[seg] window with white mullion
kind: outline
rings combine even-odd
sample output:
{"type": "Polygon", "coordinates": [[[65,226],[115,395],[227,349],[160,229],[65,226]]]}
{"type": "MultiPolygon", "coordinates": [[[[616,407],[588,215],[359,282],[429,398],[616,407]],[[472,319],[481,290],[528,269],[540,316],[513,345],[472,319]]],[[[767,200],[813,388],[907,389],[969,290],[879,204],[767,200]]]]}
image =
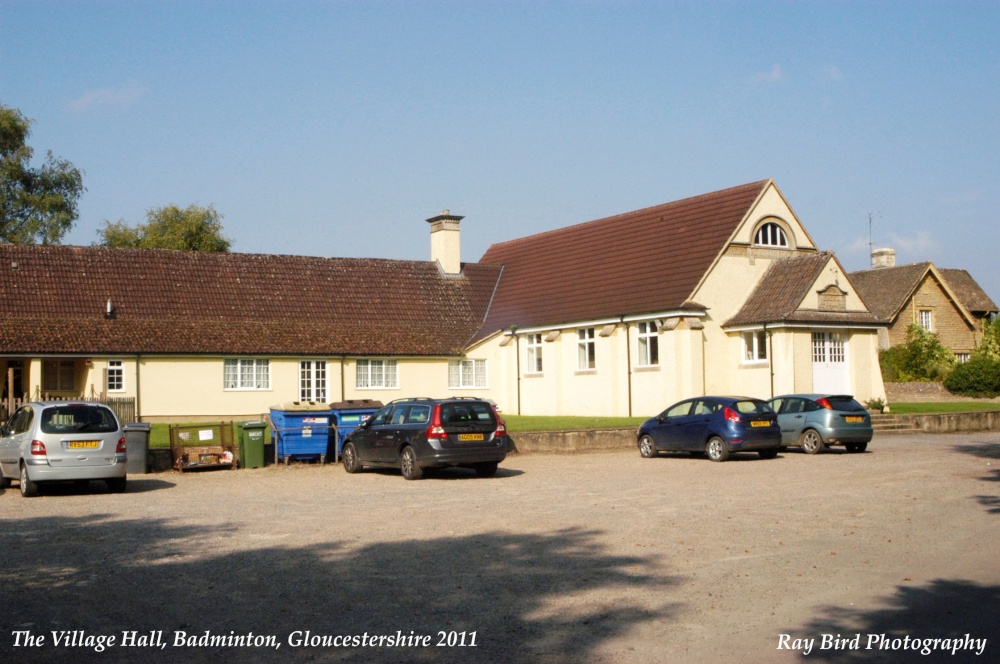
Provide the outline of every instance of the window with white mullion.
{"type": "Polygon", "coordinates": [[[638,366],[655,366],[659,365],[658,349],[658,324],[654,321],[638,323],[637,343],[638,345],[638,366]]]}

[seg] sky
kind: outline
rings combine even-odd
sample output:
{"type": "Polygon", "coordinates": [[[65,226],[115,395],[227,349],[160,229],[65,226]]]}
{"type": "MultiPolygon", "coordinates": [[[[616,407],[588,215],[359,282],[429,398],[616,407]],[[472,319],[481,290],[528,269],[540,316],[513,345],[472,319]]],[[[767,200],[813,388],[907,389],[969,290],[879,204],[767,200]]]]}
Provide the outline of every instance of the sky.
{"type": "Polygon", "coordinates": [[[490,244],[772,177],[820,249],[833,250],[848,272],[869,267],[869,243],[897,250],[897,264],[930,260],[940,267],[967,269],[997,304],[1000,299],[1000,1],[831,2],[448,1],[86,1],[0,0],[0,102],[34,120],[29,141],[38,165],[49,150],[85,172],[79,219],[64,244],[91,245],[106,221],[144,222],[147,210],[168,205],[210,205],[223,215],[224,230],[238,252],[428,260],[430,249],[428,219],[447,209],[462,216],[462,259],[475,262],[490,244]]]}

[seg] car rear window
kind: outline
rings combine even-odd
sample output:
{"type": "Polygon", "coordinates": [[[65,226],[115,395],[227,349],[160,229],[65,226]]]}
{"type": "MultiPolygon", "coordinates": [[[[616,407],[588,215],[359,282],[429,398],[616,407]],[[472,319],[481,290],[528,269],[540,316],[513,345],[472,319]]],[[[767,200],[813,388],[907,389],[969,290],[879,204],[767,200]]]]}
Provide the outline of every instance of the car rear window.
{"type": "Polygon", "coordinates": [[[105,407],[81,404],[67,404],[43,409],[41,416],[41,430],[45,433],[109,433],[118,430],[118,424],[111,410],[105,407]]]}
{"type": "Polygon", "coordinates": [[[495,424],[495,420],[491,406],[485,402],[464,402],[460,403],[446,403],[441,405],[441,419],[443,424],[486,423],[495,424]]]}
{"type": "Polygon", "coordinates": [[[767,403],[762,401],[754,401],[745,400],[733,402],[732,408],[741,414],[750,415],[763,415],[773,413],[773,411],[767,403]]]}
{"type": "Polygon", "coordinates": [[[835,396],[831,396],[826,398],[834,410],[853,412],[864,411],[865,409],[862,405],[851,397],[835,396]]]}

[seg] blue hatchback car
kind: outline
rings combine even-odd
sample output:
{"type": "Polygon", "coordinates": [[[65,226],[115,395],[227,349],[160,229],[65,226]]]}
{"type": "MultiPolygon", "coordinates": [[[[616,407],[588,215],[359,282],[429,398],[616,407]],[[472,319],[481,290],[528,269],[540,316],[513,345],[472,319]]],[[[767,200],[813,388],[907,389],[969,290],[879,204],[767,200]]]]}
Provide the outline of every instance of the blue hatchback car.
{"type": "Polygon", "coordinates": [[[769,459],[777,456],[781,443],[781,433],[775,413],[765,401],[748,397],[718,396],[707,396],[681,401],[643,423],[638,430],[638,444],[641,457],[653,458],[661,451],[687,451],[697,456],[704,453],[713,461],[726,461],[732,452],[755,451],[763,458],[769,459]]]}

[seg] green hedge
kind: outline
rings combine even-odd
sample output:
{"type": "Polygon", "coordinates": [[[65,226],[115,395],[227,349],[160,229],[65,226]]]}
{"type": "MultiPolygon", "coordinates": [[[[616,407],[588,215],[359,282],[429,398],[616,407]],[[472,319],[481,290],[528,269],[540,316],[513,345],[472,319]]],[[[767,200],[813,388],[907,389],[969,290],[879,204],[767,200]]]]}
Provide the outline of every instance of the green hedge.
{"type": "Polygon", "coordinates": [[[980,355],[974,355],[970,361],[957,365],[944,381],[944,387],[953,393],[974,397],[986,397],[990,398],[1000,396],[1000,360],[980,355]]]}

